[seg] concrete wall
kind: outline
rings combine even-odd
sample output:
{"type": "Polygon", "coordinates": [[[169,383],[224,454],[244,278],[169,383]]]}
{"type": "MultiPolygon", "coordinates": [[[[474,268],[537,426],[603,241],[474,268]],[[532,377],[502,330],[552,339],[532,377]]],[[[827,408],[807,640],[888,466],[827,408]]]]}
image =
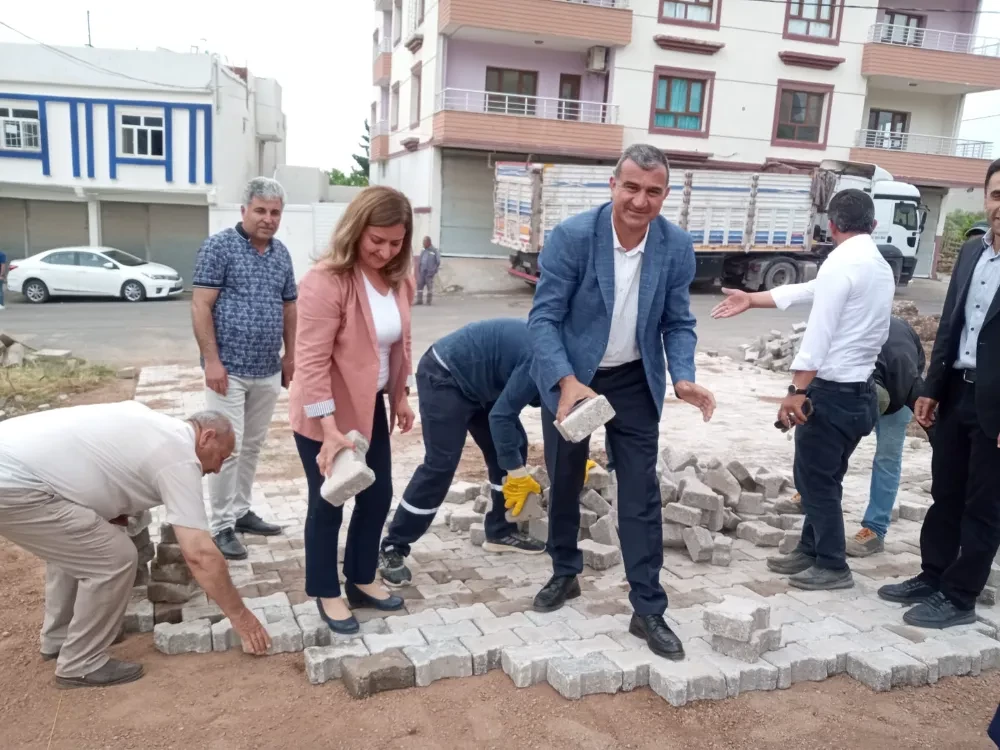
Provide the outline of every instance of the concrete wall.
{"type": "Polygon", "coordinates": [[[976,13],[980,0],[947,0],[946,4],[938,0],[879,0],[878,23],[885,23],[885,11],[895,8],[910,15],[921,15],[925,17],[924,28],[929,30],[948,31],[970,34],[974,33],[976,24],[976,13]]]}
{"type": "Polygon", "coordinates": [[[963,95],[942,96],[930,94],[916,94],[903,91],[869,88],[865,104],[862,124],[858,127],[865,130],[868,126],[868,117],[870,109],[878,109],[910,113],[908,132],[914,134],[940,136],[950,138],[956,135],[960,118],[963,95]]]}

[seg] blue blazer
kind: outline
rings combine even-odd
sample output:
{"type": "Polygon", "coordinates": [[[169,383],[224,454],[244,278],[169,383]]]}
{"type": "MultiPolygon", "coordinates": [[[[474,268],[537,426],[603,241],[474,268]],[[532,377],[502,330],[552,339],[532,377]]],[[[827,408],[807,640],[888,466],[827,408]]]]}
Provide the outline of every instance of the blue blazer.
{"type": "MultiPolygon", "coordinates": [[[[559,380],[573,373],[581,383],[590,384],[606,351],[614,306],[615,288],[611,203],[606,204],[563,221],[552,231],[539,257],[540,275],[528,321],[534,352],[531,374],[537,385],[543,403],[552,414],[558,410],[559,380]]],[[[695,380],[696,321],[690,310],[689,288],[694,279],[696,263],[692,240],[688,234],[659,215],[649,226],[642,262],[638,298],[637,341],[651,394],[660,414],[666,391],[666,368],[674,382],[695,380]]]]}

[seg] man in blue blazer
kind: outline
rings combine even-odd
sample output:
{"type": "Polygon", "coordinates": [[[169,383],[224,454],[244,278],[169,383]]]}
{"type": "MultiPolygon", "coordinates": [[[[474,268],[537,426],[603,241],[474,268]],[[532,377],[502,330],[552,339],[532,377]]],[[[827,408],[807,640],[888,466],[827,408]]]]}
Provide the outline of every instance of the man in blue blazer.
{"type": "Polygon", "coordinates": [[[580,400],[604,394],[616,412],[606,427],[608,442],[613,451],[618,479],[618,520],[621,545],[634,612],[629,631],[646,640],[652,652],[670,659],[683,659],[683,644],[662,619],[668,600],[659,580],[662,558],[661,503],[656,472],[659,422],[669,371],[677,397],[700,408],[706,422],[715,410],[714,396],[695,382],[696,321],[690,310],[689,287],[695,275],[695,255],[689,235],[659,215],[669,189],[669,165],[663,153],[655,147],[636,143],[623,153],[610,180],[612,202],[571,218],[554,228],[539,258],[540,275],[528,324],[535,353],[531,371],[541,395],[546,464],[551,479],[548,548],[555,574],[533,600],[535,611],[553,611],[581,593],[576,576],[582,571],[582,556],[577,546],[584,467],[589,455],[589,439],[576,444],[564,441],[552,422],[563,419],[580,400]]]}

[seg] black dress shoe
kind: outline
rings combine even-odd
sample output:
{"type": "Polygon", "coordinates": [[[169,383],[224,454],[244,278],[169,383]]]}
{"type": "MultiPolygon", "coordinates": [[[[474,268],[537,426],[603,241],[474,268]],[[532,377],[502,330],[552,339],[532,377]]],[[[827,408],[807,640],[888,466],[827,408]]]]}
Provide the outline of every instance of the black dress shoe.
{"type": "Polygon", "coordinates": [[[282,527],[275,524],[267,523],[251,510],[238,519],[235,524],[235,530],[244,533],[265,536],[274,536],[282,534],[282,527]]]}
{"type": "Polygon", "coordinates": [[[976,623],[976,616],[975,609],[965,610],[960,609],[941,592],[936,592],[924,601],[906,611],[903,615],[904,622],[915,627],[942,629],[960,625],[976,623]]]}
{"type": "Polygon", "coordinates": [[[345,591],[349,603],[352,607],[359,608],[367,607],[383,611],[393,611],[402,609],[405,603],[403,598],[395,595],[390,595],[384,599],[378,599],[362,591],[354,584],[350,582],[345,582],[345,591]]]}
{"type": "Polygon", "coordinates": [[[319,597],[316,597],[316,603],[320,616],[328,626],[334,633],[347,635],[359,632],[359,623],[356,618],[352,615],[348,618],[343,620],[337,620],[330,617],[326,612],[319,597]]]}
{"type": "Polygon", "coordinates": [[[581,595],[581,590],[576,576],[559,576],[553,575],[533,600],[533,610],[542,613],[555,611],[562,607],[567,600],[575,599],[581,595]]]}
{"type": "Polygon", "coordinates": [[[679,661],[685,658],[684,648],[679,638],[666,623],[663,617],[659,615],[649,615],[641,616],[633,614],[630,622],[629,631],[632,635],[644,639],[653,653],[669,660],[679,661]]]}
{"type": "Polygon", "coordinates": [[[937,589],[918,576],[897,584],[885,585],[878,589],[877,595],[884,600],[905,604],[911,604],[923,602],[936,593],[937,589]]]}
{"type": "Polygon", "coordinates": [[[230,560],[242,560],[248,557],[247,549],[237,537],[233,529],[225,529],[214,536],[215,543],[225,559],[230,560]]]}

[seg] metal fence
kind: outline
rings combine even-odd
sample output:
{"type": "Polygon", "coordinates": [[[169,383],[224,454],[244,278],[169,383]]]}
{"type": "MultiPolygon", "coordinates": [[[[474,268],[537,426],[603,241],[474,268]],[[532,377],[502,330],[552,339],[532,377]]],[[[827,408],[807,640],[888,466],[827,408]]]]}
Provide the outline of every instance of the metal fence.
{"type": "Polygon", "coordinates": [[[857,131],[855,146],[860,147],[934,155],[953,156],[966,158],[983,159],[991,158],[992,150],[992,143],[987,142],[901,132],[892,132],[881,130],[864,130],[857,131]]]}
{"type": "Polygon", "coordinates": [[[1000,39],[950,31],[922,28],[912,26],[878,23],[869,28],[868,42],[912,47],[931,50],[996,57],[1000,57],[1000,39]]]}
{"type": "Polygon", "coordinates": [[[451,88],[446,88],[437,95],[437,111],[458,111],[529,117],[543,119],[612,124],[617,122],[618,106],[601,102],[583,101],[451,88]]]}

